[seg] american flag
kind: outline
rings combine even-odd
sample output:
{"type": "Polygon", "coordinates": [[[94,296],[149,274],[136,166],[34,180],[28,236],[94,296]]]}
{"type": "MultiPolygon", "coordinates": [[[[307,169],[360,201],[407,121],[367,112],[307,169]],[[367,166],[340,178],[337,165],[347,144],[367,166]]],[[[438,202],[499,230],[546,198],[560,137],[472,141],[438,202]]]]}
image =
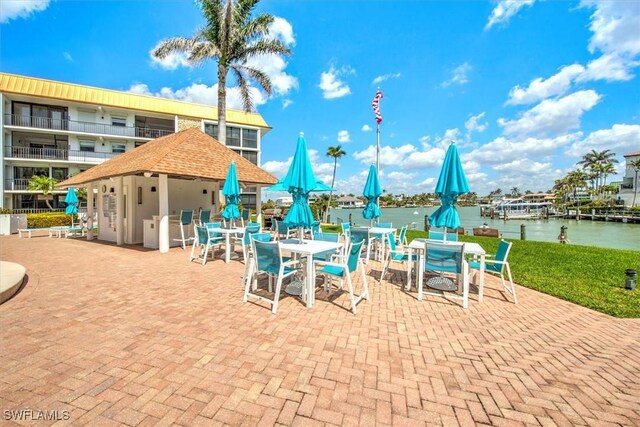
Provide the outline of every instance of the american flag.
{"type": "Polygon", "coordinates": [[[382,121],[382,116],[379,107],[379,102],[380,98],[384,98],[382,92],[378,89],[372,103],[373,111],[374,111],[377,124],[380,124],[382,121]]]}

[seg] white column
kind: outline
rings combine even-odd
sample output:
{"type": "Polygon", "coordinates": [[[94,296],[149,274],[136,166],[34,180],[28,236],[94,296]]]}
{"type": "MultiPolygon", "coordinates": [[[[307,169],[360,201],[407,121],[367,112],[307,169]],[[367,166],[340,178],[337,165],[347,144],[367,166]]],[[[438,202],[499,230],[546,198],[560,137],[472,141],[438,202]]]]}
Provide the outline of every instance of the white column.
{"type": "Polygon", "coordinates": [[[117,245],[124,245],[124,203],[123,180],[122,176],[115,179],[116,183],[116,241],[117,245]]]}
{"type": "Polygon", "coordinates": [[[93,221],[94,211],[93,207],[94,201],[94,184],[90,182],[87,186],[87,240],[93,240],[94,236],[93,235],[93,221]]]}
{"type": "Polygon", "coordinates": [[[160,174],[158,181],[159,213],[160,220],[159,229],[159,249],[161,253],[167,253],[169,250],[169,213],[168,190],[168,176],[165,174],[160,174]]]}
{"type": "Polygon", "coordinates": [[[262,224],[261,202],[261,197],[262,187],[258,186],[257,188],[256,197],[256,211],[257,219],[256,221],[260,224],[262,224]]]}
{"type": "Polygon", "coordinates": [[[0,93],[0,208],[4,207],[5,208],[13,207],[12,202],[5,207],[5,178],[4,174],[5,164],[4,160],[5,150],[5,146],[8,145],[6,140],[5,142],[4,126],[5,114],[4,97],[2,93],[0,93]]]}

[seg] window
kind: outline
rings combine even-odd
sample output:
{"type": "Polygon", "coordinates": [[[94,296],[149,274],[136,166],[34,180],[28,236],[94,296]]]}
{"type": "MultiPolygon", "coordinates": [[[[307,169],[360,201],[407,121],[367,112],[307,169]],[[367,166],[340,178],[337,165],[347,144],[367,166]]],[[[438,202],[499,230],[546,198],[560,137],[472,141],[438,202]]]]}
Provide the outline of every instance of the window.
{"type": "Polygon", "coordinates": [[[226,136],[226,145],[229,146],[240,147],[240,133],[241,129],[240,128],[232,127],[227,127],[226,136]]]}
{"type": "Polygon", "coordinates": [[[124,117],[113,116],[112,115],[111,120],[113,126],[125,127],[126,125],[126,118],[124,117]]]}
{"type": "Polygon", "coordinates": [[[64,180],[67,179],[69,175],[68,168],[55,168],[55,167],[51,169],[51,174],[53,178],[54,178],[59,182],[64,180]]]}
{"type": "Polygon", "coordinates": [[[205,133],[212,137],[217,139],[217,125],[213,124],[205,123],[205,133]]]}
{"type": "Polygon", "coordinates": [[[242,156],[251,162],[256,165],[258,164],[258,153],[255,151],[244,151],[244,149],[241,153],[242,156]]]}
{"type": "Polygon", "coordinates": [[[243,148],[253,148],[258,149],[257,140],[258,142],[257,136],[258,134],[257,130],[251,129],[242,129],[242,144],[243,148]]]}
{"type": "Polygon", "coordinates": [[[80,141],[79,143],[81,153],[82,152],[95,152],[95,142],[93,141],[80,141]]]}
{"type": "Polygon", "coordinates": [[[240,196],[240,200],[242,204],[245,209],[251,209],[255,210],[256,208],[256,195],[252,194],[241,194],[240,196]]]}
{"type": "Polygon", "coordinates": [[[126,150],[126,144],[115,143],[111,143],[112,154],[113,153],[124,153],[126,150]]]}

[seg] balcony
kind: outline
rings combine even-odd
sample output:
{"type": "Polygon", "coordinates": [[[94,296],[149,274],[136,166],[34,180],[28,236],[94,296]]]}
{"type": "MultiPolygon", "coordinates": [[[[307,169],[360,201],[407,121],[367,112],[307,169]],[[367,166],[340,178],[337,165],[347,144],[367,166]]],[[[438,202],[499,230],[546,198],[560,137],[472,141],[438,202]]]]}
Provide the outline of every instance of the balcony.
{"type": "Polygon", "coordinates": [[[16,126],[29,128],[46,129],[92,134],[97,134],[115,136],[121,136],[135,138],[145,138],[152,139],[175,133],[172,131],[143,127],[137,127],[85,122],[62,119],[56,119],[41,117],[16,115],[14,114],[5,114],[4,121],[5,126],[16,126]]]}
{"type": "Polygon", "coordinates": [[[62,149],[44,148],[22,147],[5,147],[4,158],[28,159],[37,160],[52,160],[65,161],[77,163],[99,164],[119,154],[117,153],[108,153],[70,150],[62,149]]]}

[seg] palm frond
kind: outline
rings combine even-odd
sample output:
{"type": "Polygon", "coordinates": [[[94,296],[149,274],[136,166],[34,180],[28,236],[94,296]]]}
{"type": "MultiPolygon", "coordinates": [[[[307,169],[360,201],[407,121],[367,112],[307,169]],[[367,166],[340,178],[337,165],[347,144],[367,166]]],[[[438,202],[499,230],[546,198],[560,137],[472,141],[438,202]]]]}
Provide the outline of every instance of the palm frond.
{"type": "Polygon", "coordinates": [[[235,15],[234,19],[236,23],[241,25],[246,22],[252,10],[259,1],[260,0],[238,0],[235,9],[234,15],[235,15]]]}
{"type": "Polygon", "coordinates": [[[279,40],[275,39],[265,39],[257,41],[255,44],[246,47],[242,52],[242,58],[249,58],[256,55],[267,54],[274,54],[289,55],[291,52],[291,50],[279,40]]]}
{"type": "Polygon", "coordinates": [[[248,76],[252,79],[270,96],[272,93],[272,83],[268,75],[262,71],[245,65],[236,65],[239,71],[245,72],[248,76]]]}
{"type": "Polygon", "coordinates": [[[243,108],[245,112],[251,112],[253,109],[253,101],[250,94],[248,81],[245,78],[239,67],[236,65],[230,65],[237,80],[238,86],[243,104],[243,108]]]}
{"type": "Polygon", "coordinates": [[[202,63],[205,59],[213,58],[219,55],[219,49],[212,43],[208,41],[204,41],[206,42],[201,42],[195,45],[193,49],[189,53],[187,59],[190,63],[195,64],[202,63]]]}
{"type": "Polygon", "coordinates": [[[161,42],[155,47],[151,53],[155,58],[162,59],[166,58],[169,54],[173,53],[180,52],[188,53],[192,48],[197,41],[196,40],[183,37],[176,37],[174,38],[167,39],[161,42]]]}

